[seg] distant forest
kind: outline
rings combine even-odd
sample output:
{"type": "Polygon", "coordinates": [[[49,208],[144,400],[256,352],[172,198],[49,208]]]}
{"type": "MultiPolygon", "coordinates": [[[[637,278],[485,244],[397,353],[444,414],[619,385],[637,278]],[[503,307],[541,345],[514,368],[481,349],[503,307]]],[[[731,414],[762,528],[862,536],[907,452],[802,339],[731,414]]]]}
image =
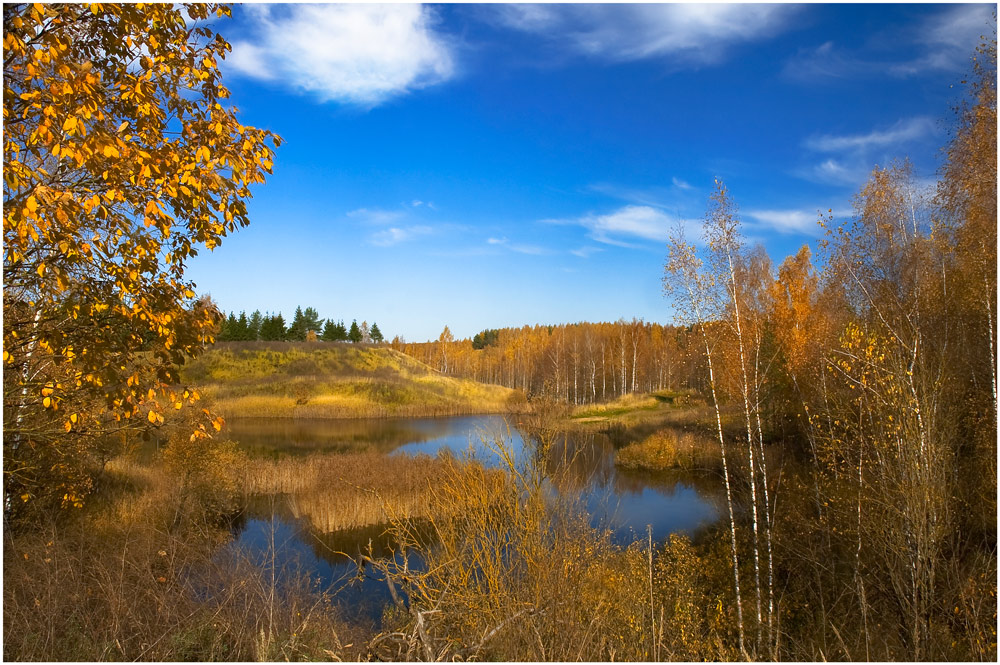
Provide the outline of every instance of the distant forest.
{"type": "Polygon", "coordinates": [[[522,390],[528,395],[545,394],[577,404],[605,401],[629,393],[700,386],[702,373],[698,371],[702,360],[696,345],[692,353],[688,329],[633,319],[613,322],[523,326],[519,328],[485,329],[471,339],[455,340],[447,327],[436,342],[408,343],[395,338],[390,345],[444,373],[522,390]]]}

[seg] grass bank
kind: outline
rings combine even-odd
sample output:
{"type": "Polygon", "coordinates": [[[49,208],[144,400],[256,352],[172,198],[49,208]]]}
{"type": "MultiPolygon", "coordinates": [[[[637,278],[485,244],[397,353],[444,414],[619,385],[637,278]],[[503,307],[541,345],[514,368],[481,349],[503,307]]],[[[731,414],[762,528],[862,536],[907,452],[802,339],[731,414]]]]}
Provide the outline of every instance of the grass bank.
{"type": "Polygon", "coordinates": [[[696,397],[692,391],[664,391],[649,393],[629,393],[609,402],[580,406],[573,409],[569,415],[569,422],[576,425],[598,425],[619,424],[625,426],[634,426],[647,422],[679,414],[690,414],[694,408],[704,406],[703,401],[696,397]]]}
{"type": "Polygon", "coordinates": [[[218,344],[184,368],[184,379],[199,386],[218,412],[228,417],[327,418],[418,417],[518,412],[524,409],[525,402],[522,393],[504,387],[444,376],[415,359],[387,347],[332,343],[230,342],[218,344]]]}

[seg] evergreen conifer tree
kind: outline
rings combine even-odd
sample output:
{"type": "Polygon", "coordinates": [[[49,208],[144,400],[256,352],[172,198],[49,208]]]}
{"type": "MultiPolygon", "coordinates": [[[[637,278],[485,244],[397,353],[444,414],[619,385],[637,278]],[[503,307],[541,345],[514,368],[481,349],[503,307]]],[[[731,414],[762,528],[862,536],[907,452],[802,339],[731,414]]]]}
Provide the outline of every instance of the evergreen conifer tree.
{"type": "Polygon", "coordinates": [[[260,330],[263,320],[260,310],[258,309],[253,312],[253,314],[249,317],[248,326],[248,340],[255,341],[260,338],[260,330]]]}
{"type": "Polygon", "coordinates": [[[379,329],[376,323],[373,322],[370,332],[371,340],[376,343],[381,343],[384,341],[384,337],[382,333],[379,329]]]}
{"type": "Polygon", "coordinates": [[[306,321],[301,306],[297,306],[293,318],[292,322],[287,331],[286,338],[291,341],[304,341],[306,329],[306,321]]]}
{"type": "Polygon", "coordinates": [[[324,324],[320,338],[324,341],[337,341],[337,324],[331,320],[327,320],[324,324]]]}
{"type": "Polygon", "coordinates": [[[286,332],[284,319],[280,313],[273,315],[268,314],[262,321],[259,336],[262,341],[281,341],[286,339],[286,332]]]}
{"type": "Polygon", "coordinates": [[[249,323],[245,311],[241,311],[240,315],[237,321],[236,328],[233,337],[234,340],[239,341],[245,341],[250,339],[249,332],[249,323]]]}
{"type": "Polygon", "coordinates": [[[362,334],[355,319],[352,322],[348,336],[348,340],[353,343],[359,343],[362,339],[362,334]]]}

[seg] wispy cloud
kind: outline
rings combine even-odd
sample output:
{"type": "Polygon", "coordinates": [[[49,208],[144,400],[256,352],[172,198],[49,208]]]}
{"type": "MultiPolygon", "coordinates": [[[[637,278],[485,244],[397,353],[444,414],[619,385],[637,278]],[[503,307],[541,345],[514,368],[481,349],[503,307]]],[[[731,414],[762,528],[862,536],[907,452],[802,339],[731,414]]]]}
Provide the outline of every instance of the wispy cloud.
{"type": "Polygon", "coordinates": [[[322,101],[333,101],[370,107],[407,92],[449,80],[454,72],[453,56],[445,39],[434,30],[434,10],[420,5],[316,4],[312,5],[249,5],[245,11],[252,38],[234,41],[227,63],[232,70],[250,77],[280,83],[299,91],[314,94],[322,101]]]}
{"type": "Polygon", "coordinates": [[[831,134],[815,135],[805,140],[803,144],[809,151],[827,154],[818,162],[800,169],[797,174],[805,179],[822,183],[855,186],[863,182],[876,162],[886,162],[905,153],[907,148],[933,137],[939,131],[932,119],[920,116],[901,120],[888,127],[877,128],[865,133],[837,135],[831,134]]]}
{"type": "Polygon", "coordinates": [[[501,246],[513,252],[530,255],[540,255],[549,254],[552,252],[538,245],[515,243],[510,242],[507,237],[491,237],[487,239],[487,244],[497,246],[501,246]]]}
{"type": "Polygon", "coordinates": [[[547,4],[543,5],[499,5],[493,9],[500,23],[514,29],[539,34],[555,45],[577,54],[621,62],[652,58],[668,58],[680,64],[713,64],[723,60],[729,47],[735,44],[768,38],[784,30],[798,9],[794,5],[759,4],[547,4]]]}
{"type": "Polygon", "coordinates": [[[696,188],[680,178],[673,177],[669,185],[641,187],[623,186],[610,183],[597,183],[589,185],[587,189],[625,202],[634,205],[648,206],[668,210],[686,209],[696,202],[700,202],[696,188]]]}
{"type": "Polygon", "coordinates": [[[888,129],[877,129],[864,134],[848,135],[823,135],[812,137],[806,140],[805,145],[809,149],[825,152],[836,152],[852,150],[864,150],[872,148],[899,144],[923,138],[934,133],[935,129],[934,121],[927,117],[915,117],[901,120],[888,129]]]}
{"type": "Polygon", "coordinates": [[[587,259],[592,255],[599,252],[603,251],[603,249],[598,247],[589,246],[585,246],[577,249],[570,250],[570,253],[581,258],[587,259]]]}
{"type": "Polygon", "coordinates": [[[914,31],[915,37],[925,48],[924,54],[911,61],[894,64],[889,72],[899,77],[917,75],[929,70],[962,71],[968,68],[973,46],[978,44],[982,36],[989,32],[997,5],[991,4],[954,5],[945,9],[933,17],[922,22],[914,31]]]}
{"type": "Polygon", "coordinates": [[[574,224],[587,228],[589,236],[596,242],[623,247],[636,247],[635,240],[661,243],[666,241],[669,231],[677,222],[677,218],[650,206],[628,205],[608,214],[596,215],[592,214],[572,219],[550,219],[541,221],[552,224],[574,224]]]}
{"type": "Polygon", "coordinates": [[[411,240],[416,237],[429,234],[433,231],[430,226],[411,226],[409,227],[392,227],[375,233],[370,236],[370,240],[371,244],[382,247],[390,246],[411,240]]]}
{"type": "Polygon", "coordinates": [[[745,215],[756,221],[747,225],[764,230],[771,230],[786,234],[803,234],[817,236],[821,234],[817,223],[818,217],[818,212],[799,209],[769,210],[763,209],[745,211],[745,215]]]}
{"type": "Polygon", "coordinates": [[[380,209],[359,208],[346,213],[347,217],[369,224],[378,225],[390,224],[398,221],[404,217],[403,211],[396,211],[380,209]]]}
{"type": "Polygon", "coordinates": [[[813,48],[801,50],[784,65],[783,76],[804,83],[814,83],[832,79],[851,79],[889,76],[903,78],[936,71],[960,72],[968,68],[972,49],[980,40],[980,36],[989,31],[995,4],[958,4],[945,8],[915,23],[892,30],[873,45],[851,51],[829,41],[813,48]],[[885,44],[893,44],[895,53],[900,45],[916,49],[918,54],[905,59],[895,59],[878,48],[885,44]]]}

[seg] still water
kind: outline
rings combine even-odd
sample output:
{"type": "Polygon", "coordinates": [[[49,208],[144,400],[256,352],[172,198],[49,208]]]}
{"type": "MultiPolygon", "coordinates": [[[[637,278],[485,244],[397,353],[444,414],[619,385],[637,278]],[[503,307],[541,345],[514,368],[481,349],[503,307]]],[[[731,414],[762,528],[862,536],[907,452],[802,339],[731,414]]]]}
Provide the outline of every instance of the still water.
{"type": "MultiPolygon", "coordinates": [[[[651,474],[626,472],[614,466],[615,444],[607,434],[588,433],[559,438],[553,447],[548,464],[569,467],[573,485],[584,502],[595,526],[611,528],[613,540],[623,545],[638,537],[645,539],[648,527],[657,541],[675,532],[692,533],[720,516],[719,482],[715,477],[681,473],[651,474]]],[[[436,455],[445,448],[457,456],[467,455],[489,466],[499,465],[499,458],[489,442],[501,437],[521,464],[530,452],[515,419],[494,415],[436,418],[325,420],[231,419],[228,423],[230,436],[253,455],[276,456],[345,452],[372,449],[392,455],[436,455]]],[[[390,553],[383,525],[324,534],[292,514],[287,497],[276,496],[251,501],[246,517],[239,526],[235,546],[253,555],[273,550],[282,562],[294,562],[295,574],[307,573],[323,587],[337,589],[336,597],[354,617],[377,623],[382,609],[389,599],[386,585],[375,578],[347,584],[358,572],[356,554],[371,545],[376,556],[390,553]]]]}

